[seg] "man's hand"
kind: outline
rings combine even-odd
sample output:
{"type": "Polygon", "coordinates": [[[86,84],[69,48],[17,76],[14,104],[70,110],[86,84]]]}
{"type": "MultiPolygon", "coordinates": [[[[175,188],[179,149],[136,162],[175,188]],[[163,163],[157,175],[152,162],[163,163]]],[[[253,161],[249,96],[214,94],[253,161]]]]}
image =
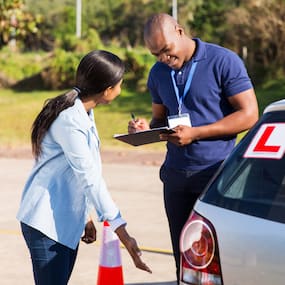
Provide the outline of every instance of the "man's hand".
{"type": "Polygon", "coordinates": [[[128,124],[128,133],[135,133],[139,131],[148,130],[150,128],[148,123],[146,119],[144,118],[137,118],[137,119],[129,121],[128,124]]]}
{"type": "Polygon", "coordinates": [[[164,141],[168,141],[178,146],[184,146],[193,142],[194,140],[195,130],[196,129],[191,127],[182,125],[177,125],[173,130],[176,132],[169,134],[160,134],[160,139],[164,141]]]}

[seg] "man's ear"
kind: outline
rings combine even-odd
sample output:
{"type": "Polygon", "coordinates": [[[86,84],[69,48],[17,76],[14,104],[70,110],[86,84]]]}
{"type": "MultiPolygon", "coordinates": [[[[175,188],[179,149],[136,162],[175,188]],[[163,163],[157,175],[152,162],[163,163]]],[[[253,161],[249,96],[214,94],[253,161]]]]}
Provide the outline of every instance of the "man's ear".
{"type": "Polygon", "coordinates": [[[178,34],[179,32],[179,35],[183,35],[184,33],[184,29],[179,25],[175,25],[175,29],[178,34]]]}

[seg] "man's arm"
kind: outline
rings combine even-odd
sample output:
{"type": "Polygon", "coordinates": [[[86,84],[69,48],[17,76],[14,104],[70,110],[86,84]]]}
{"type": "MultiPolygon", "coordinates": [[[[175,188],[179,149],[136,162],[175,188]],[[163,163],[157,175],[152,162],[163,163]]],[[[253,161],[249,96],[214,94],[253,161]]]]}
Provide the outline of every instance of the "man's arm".
{"type": "Polygon", "coordinates": [[[158,104],[152,103],[152,119],[150,123],[150,128],[154,128],[163,127],[168,125],[167,120],[166,107],[163,105],[162,104],[158,104]]]}
{"type": "Polygon", "coordinates": [[[200,139],[216,137],[227,136],[235,135],[250,128],[255,124],[258,119],[258,107],[256,98],[253,88],[243,92],[230,97],[229,96],[229,101],[235,111],[222,119],[214,123],[207,126],[203,126],[195,128],[194,139],[200,139]]]}
{"type": "Polygon", "coordinates": [[[176,133],[168,135],[162,135],[161,139],[166,139],[171,142],[177,145],[185,145],[190,143],[196,140],[219,137],[230,136],[235,135],[250,128],[255,124],[258,119],[258,107],[256,98],[255,93],[253,89],[250,89],[243,92],[237,94],[233,96],[229,97],[229,101],[235,110],[235,111],[222,119],[214,123],[208,125],[196,127],[179,126],[175,127],[176,133]]]}

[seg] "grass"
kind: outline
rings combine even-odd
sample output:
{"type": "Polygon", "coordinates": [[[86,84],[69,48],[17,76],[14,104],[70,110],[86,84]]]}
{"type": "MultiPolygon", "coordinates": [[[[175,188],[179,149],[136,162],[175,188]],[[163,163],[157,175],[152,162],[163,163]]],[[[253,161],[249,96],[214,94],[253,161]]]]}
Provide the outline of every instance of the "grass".
{"type": "MultiPolygon", "coordinates": [[[[45,100],[61,93],[60,91],[45,91],[23,92],[18,92],[6,89],[0,89],[0,146],[9,147],[30,146],[30,128],[35,117],[42,107],[45,100]]],[[[130,119],[130,113],[133,112],[138,117],[145,117],[150,120],[151,110],[151,99],[148,93],[136,93],[123,88],[122,94],[114,101],[110,105],[104,106],[99,106],[95,108],[95,118],[102,144],[102,148],[112,148],[133,149],[135,148],[112,138],[114,133],[127,133],[127,124],[130,119]]],[[[271,81],[256,89],[260,112],[261,114],[265,107],[270,103],[277,100],[283,99],[285,94],[285,80],[271,81]]],[[[140,147],[140,149],[151,150],[165,150],[165,143],[162,142],[140,147]]],[[[245,134],[242,134],[238,137],[240,138],[245,134]]]]}
{"type": "Polygon", "coordinates": [[[256,90],[259,106],[260,111],[261,113],[268,104],[278,100],[285,99],[285,79],[281,79],[279,80],[271,80],[266,82],[260,87],[256,90]]]}
{"type": "Polygon", "coordinates": [[[17,93],[11,90],[1,90],[0,101],[0,145],[8,146],[12,146],[25,145],[29,144],[29,140],[30,128],[33,120],[43,104],[44,100],[51,96],[51,92],[39,92],[39,95],[35,92],[25,93],[17,93]]]}
{"type": "MultiPolygon", "coordinates": [[[[21,146],[30,146],[30,129],[33,121],[38,113],[41,109],[45,100],[55,96],[65,91],[45,91],[23,92],[18,92],[6,89],[0,89],[0,146],[5,147],[13,148],[21,146]]],[[[95,117],[96,122],[101,141],[102,148],[134,149],[135,148],[112,138],[114,133],[126,133],[128,121],[130,120],[130,113],[133,112],[138,117],[145,117],[150,120],[151,108],[151,100],[149,94],[141,94],[137,95],[124,89],[121,95],[109,105],[100,105],[94,109],[95,117]]],[[[139,149],[154,150],[164,150],[164,143],[159,143],[141,147],[139,149]]]]}

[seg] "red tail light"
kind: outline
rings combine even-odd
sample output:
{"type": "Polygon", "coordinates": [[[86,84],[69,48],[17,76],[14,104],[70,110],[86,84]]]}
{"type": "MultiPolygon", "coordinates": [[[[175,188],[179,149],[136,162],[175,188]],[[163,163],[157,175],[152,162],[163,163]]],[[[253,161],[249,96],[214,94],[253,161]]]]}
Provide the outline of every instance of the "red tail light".
{"type": "Polygon", "coordinates": [[[193,211],[182,231],[180,240],[181,262],[181,284],[202,285],[223,285],[222,279],[218,248],[215,230],[210,222],[193,211]]]}

